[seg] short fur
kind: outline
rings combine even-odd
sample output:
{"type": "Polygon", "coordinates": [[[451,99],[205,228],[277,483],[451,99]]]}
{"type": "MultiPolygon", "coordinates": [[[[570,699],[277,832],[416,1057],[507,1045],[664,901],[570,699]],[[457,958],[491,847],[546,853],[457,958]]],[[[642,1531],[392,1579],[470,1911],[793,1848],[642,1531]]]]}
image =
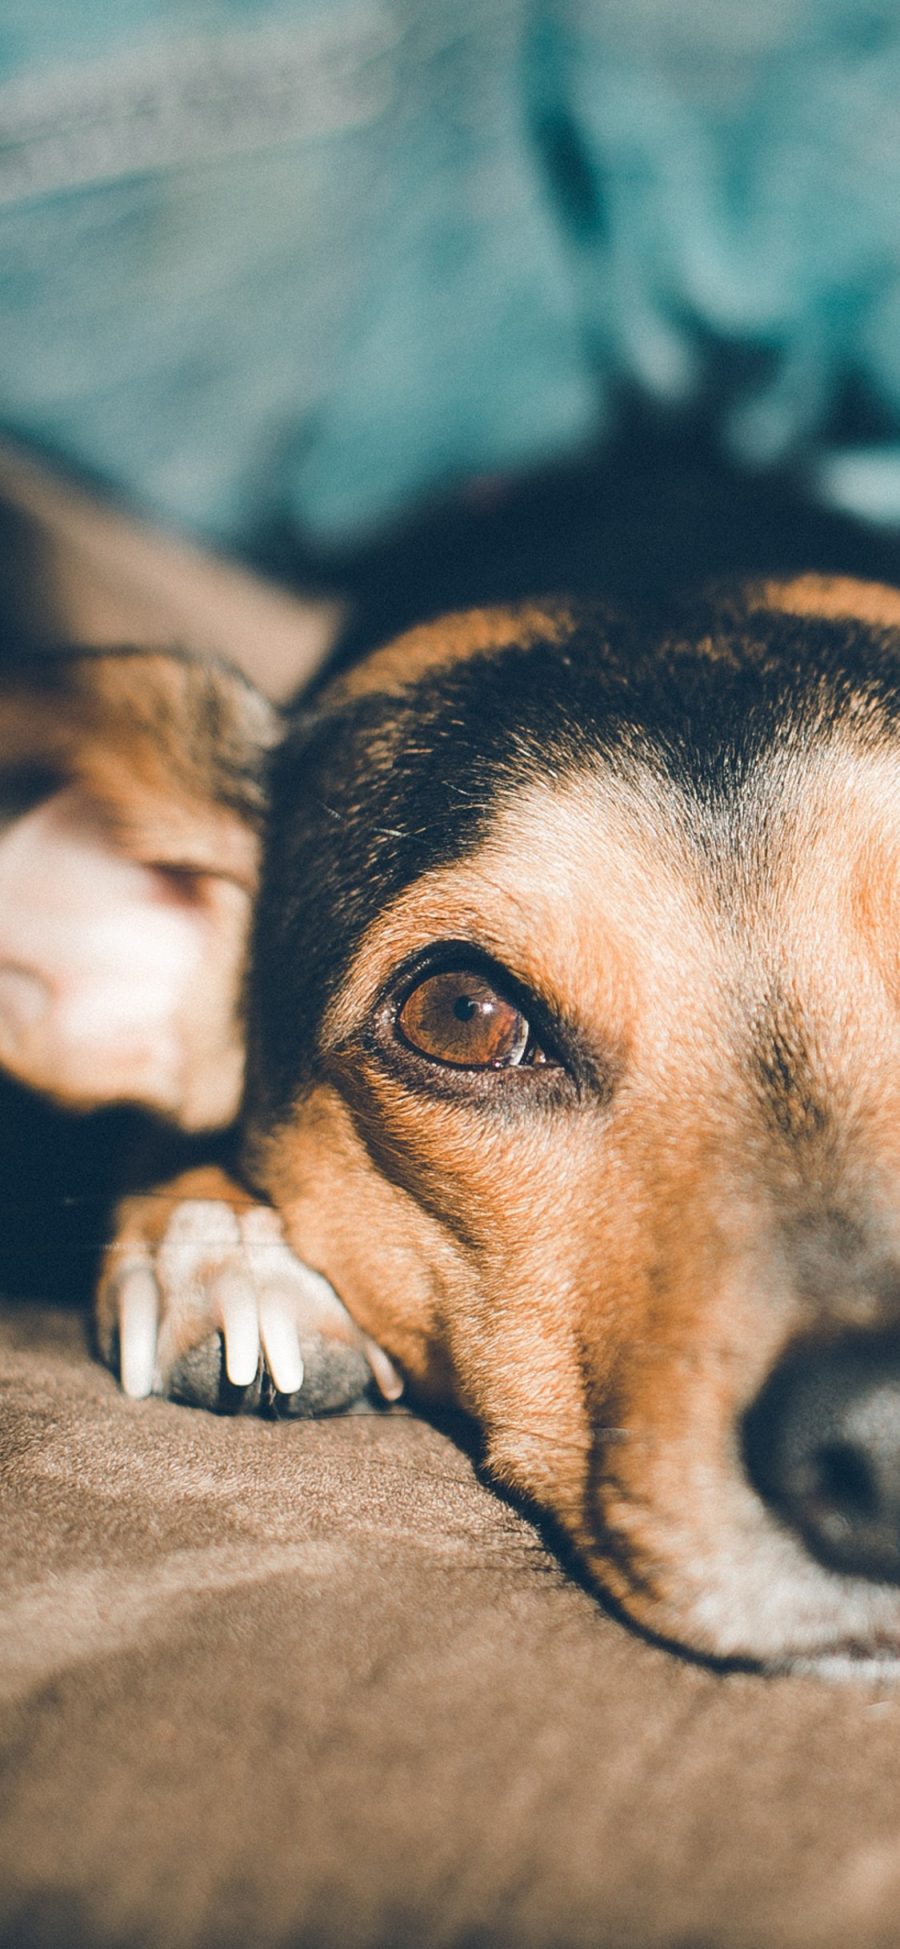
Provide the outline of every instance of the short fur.
{"type": "MultiPolygon", "coordinates": [[[[701,1654],[769,1663],[900,1655],[900,1597],[893,1578],[836,1570],[763,1495],[748,1463],[747,1422],[779,1363],[807,1341],[900,1332],[900,1076],[897,1009],[900,960],[900,598],[890,590],[812,578],[715,592],[676,616],[665,640],[599,606],[558,604],[475,614],[417,631],[299,703],[274,751],[247,975],[247,1076],[241,1118],[242,1184],[273,1203],[292,1249],[336,1288],[360,1331],[385,1350],[421,1399],[458,1405],[477,1419],[493,1476],[552,1514],[603,1588],[643,1627],[701,1654]],[[545,1064],[479,1072],[432,1063],[404,1041],[397,1020],[410,985],[439,967],[475,968],[528,1016],[545,1064]]],[[[118,1252],[154,1251],[162,1222],[132,1204],[124,1210],[118,1252]]],[[[112,1345],[116,1255],[101,1297],[102,1332],[112,1345]]],[[[180,869],[208,876],[209,833],[180,869]]],[[[217,1181],[201,1195],[248,1198],[217,1181]]],[[[181,1350],[201,1337],[198,1324],[182,1328],[181,1350]]]]}

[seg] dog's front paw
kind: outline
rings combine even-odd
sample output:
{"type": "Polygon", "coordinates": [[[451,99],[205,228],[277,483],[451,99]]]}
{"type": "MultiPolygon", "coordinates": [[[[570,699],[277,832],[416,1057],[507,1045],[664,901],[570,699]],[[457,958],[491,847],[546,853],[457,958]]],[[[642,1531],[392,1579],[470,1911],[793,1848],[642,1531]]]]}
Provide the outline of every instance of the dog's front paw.
{"type": "Polygon", "coordinates": [[[119,1374],[124,1391],[137,1399],[152,1393],[219,1411],[272,1413],[288,1416],[312,1416],[347,1408],[375,1384],[386,1400],[397,1399],[403,1386],[388,1357],[357,1327],[328,1281],[297,1258],[285,1242],[275,1210],[251,1201],[221,1173],[191,1173],[156,1192],[127,1200],[119,1209],[117,1234],[106,1253],[97,1304],[97,1333],[101,1356],[119,1374]]]}

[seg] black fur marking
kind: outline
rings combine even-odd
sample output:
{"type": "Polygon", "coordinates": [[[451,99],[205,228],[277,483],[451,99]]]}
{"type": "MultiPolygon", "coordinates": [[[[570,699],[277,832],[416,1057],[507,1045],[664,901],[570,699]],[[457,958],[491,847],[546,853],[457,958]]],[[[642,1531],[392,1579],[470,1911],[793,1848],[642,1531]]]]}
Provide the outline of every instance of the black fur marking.
{"type": "Polygon", "coordinates": [[[802,1027],[779,1011],[761,1028],[754,1051],[755,1062],[762,1089],[763,1105],[770,1123],[793,1146],[821,1139],[827,1135],[831,1121],[827,1108],[819,1099],[814,1078],[815,1068],[804,1042],[802,1027]]]}

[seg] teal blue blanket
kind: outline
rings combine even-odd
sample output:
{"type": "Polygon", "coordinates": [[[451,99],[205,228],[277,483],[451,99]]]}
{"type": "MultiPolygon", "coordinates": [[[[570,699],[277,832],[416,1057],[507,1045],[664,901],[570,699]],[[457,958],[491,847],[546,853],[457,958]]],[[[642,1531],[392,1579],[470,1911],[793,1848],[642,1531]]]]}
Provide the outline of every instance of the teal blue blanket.
{"type": "Polygon", "coordinates": [[[676,410],[702,402],[726,448],[751,465],[788,461],[818,497],[884,522],[900,521],[900,6],[889,0],[341,0],[8,0],[0,24],[0,424],[98,475],[150,512],[211,539],[245,549],[270,522],[294,524],[322,545],[349,547],[424,495],[574,453],[603,436],[627,392],[676,410]]]}

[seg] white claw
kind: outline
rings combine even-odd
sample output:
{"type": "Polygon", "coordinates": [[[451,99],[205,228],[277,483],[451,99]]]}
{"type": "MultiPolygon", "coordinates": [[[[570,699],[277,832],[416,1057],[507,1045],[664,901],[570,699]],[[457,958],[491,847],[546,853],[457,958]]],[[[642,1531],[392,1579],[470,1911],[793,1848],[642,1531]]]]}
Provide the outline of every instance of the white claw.
{"type": "Polygon", "coordinates": [[[267,1366],[277,1391],[285,1395],[295,1394],[302,1386],[304,1367],[296,1330],[292,1321],[285,1316],[283,1296],[275,1292],[261,1295],[259,1307],[261,1336],[267,1366]]]}
{"type": "Polygon", "coordinates": [[[218,1297],[224,1338],[226,1371],[229,1381],[237,1387],[247,1387],[254,1381],[259,1363],[259,1326],[256,1296],[240,1276],[229,1276],[226,1272],[215,1283],[212,1297],[218,1297]]]}
{"type": "Polygon", "coordinates": [[[119,1275],[118,1298],[121,1384],[126,1395],[134,1399],[143,1399],[151,1394],[154,1382],[159,1312],[159,1292],[153,1272],[146,1266],[135,1266],[119,1275]]]}
{"type": "Polygon", "coordinates": [[[375,1380],[384,1399],[390,1402],[400,1399],[404,1390],[404,1381],[388,1356],[369,1336],[363,1336],[366,1355],[375,1380]]]}

